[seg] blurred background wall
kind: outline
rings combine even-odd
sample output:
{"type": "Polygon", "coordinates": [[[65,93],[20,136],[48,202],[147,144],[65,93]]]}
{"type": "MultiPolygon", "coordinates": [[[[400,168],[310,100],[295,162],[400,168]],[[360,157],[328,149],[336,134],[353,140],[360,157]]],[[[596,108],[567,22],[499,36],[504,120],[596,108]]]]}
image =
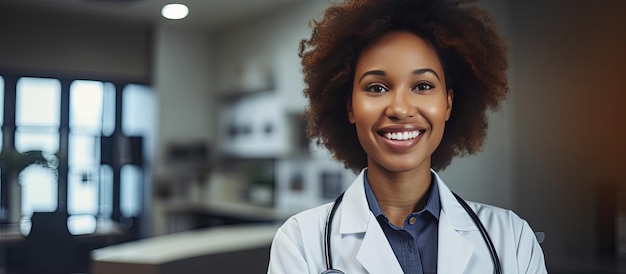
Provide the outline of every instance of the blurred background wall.
{"type": "Polygon", "coordinates": [[[565,267],[571,271],[586,268],[582,265],[601,262],[617,248],[623,249],[623,242],[617,247],[617,233],[623,235],[624,228],[616,232],[618,211],[623,217],[626,179],[624,170],[626,146],[624,142],[626,135],[626,109],[622,104],[626,98],[624,71],[626,36],[626,21],[622,15],[626,8],[624,1],[522,1],[514,1],[512,5],[514,74],[513,83],[515,114],[515,152],[512,156],[516,166],[516,210],[538,230],[546,231],[547,237],[543,246],[550,264],[565,267]]]}

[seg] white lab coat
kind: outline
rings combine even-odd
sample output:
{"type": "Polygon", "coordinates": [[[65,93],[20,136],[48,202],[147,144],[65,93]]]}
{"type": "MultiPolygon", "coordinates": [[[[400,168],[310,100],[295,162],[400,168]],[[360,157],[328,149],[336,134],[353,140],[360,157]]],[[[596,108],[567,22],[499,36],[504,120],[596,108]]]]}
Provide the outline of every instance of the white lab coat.
{"type": "MultiPolygon", "coordinates": [[[[345,193],[343,201],[337,210],[332,225],[331,239],[333,267],[348,274],[363,273],[381,274],[402,273],[402,270],[384,233],[375,217],[369,209],[365,194],[362,171],[345,193]]],[[[454,197],[452,193],[433,170],[435,182],[439,185],[441,208],[438,232],[438,273],[449,274],[474,273],[478,274],[493,273],[493,263],[485,241],[471,218],[454,197]]],[[[271,248],[268,273],[277,274],[320,273],[325,270],[323,233],[332,202],[297,214],[289,219],[280,227],[275,236],[271,248]]],[[[511,211],[479,203],[468,202],[484,224],[495,246],[505,274],[525,273],[534,274],[547,273],[543,253],[534,233],[527,222],[511,211]]]]}

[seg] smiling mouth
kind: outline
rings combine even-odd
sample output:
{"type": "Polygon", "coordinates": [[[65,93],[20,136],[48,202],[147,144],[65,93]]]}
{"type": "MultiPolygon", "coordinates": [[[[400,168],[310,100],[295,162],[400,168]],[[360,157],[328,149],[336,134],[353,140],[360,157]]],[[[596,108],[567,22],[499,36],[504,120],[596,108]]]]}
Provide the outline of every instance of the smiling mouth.
{"type": "Polygon", "coordinates": [[[407,140],[414,139],[420,136],[423,132],[418,130],[417,131],[413,131],[393,132],[387,132],[382,134],[383,137],[390,140],[397,140],[402,141],[407,140]]]}

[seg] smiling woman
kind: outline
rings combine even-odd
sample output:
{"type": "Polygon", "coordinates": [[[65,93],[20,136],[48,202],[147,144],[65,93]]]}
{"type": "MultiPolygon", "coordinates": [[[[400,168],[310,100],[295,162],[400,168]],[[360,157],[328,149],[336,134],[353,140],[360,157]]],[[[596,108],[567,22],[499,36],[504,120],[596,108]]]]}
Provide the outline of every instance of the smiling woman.
{"type": "Polygon", "coordinates": [[[313,30],[310,38],[301,42],[300,50],[306,86],[304,92],[309,101],[305,116],[308,122],[308,135],[332,152],[333,156],[359,175],[348,189],[334,202],[296,214],[279,229],[273,241],[268,273],[361,273],[546,273],[542,250],[528,223],[513,212],[488,205],[465,201],[450,190],[436,172],[448,166],[454,157],[480,151],[487,127],[486,110],[499,108],[508,91],[506,45],[489,15],[470,0],[347,0],[329,7],[321,20],[312,22],[313,30]]]}

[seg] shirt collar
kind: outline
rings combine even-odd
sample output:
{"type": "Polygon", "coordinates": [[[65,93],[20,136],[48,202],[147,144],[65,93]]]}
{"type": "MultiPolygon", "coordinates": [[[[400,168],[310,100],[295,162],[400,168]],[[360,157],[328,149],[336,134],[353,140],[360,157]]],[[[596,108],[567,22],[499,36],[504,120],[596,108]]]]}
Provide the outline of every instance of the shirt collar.
{"type": "MultiPolygon", "coordinates": [[[[432,178],[430,186],[428,190],[429,194],[427,203],[423,210],[431,213],[438,221],[441,207],[439,196],[439,190],[438,186],[437,177],[432,173],[432,178]]],[[[366,173],[364,177],[364,183],[366,198],[371,212],[377,217],[384,215],[376,199],[372,189],[367,178],[366,173]]]]}

